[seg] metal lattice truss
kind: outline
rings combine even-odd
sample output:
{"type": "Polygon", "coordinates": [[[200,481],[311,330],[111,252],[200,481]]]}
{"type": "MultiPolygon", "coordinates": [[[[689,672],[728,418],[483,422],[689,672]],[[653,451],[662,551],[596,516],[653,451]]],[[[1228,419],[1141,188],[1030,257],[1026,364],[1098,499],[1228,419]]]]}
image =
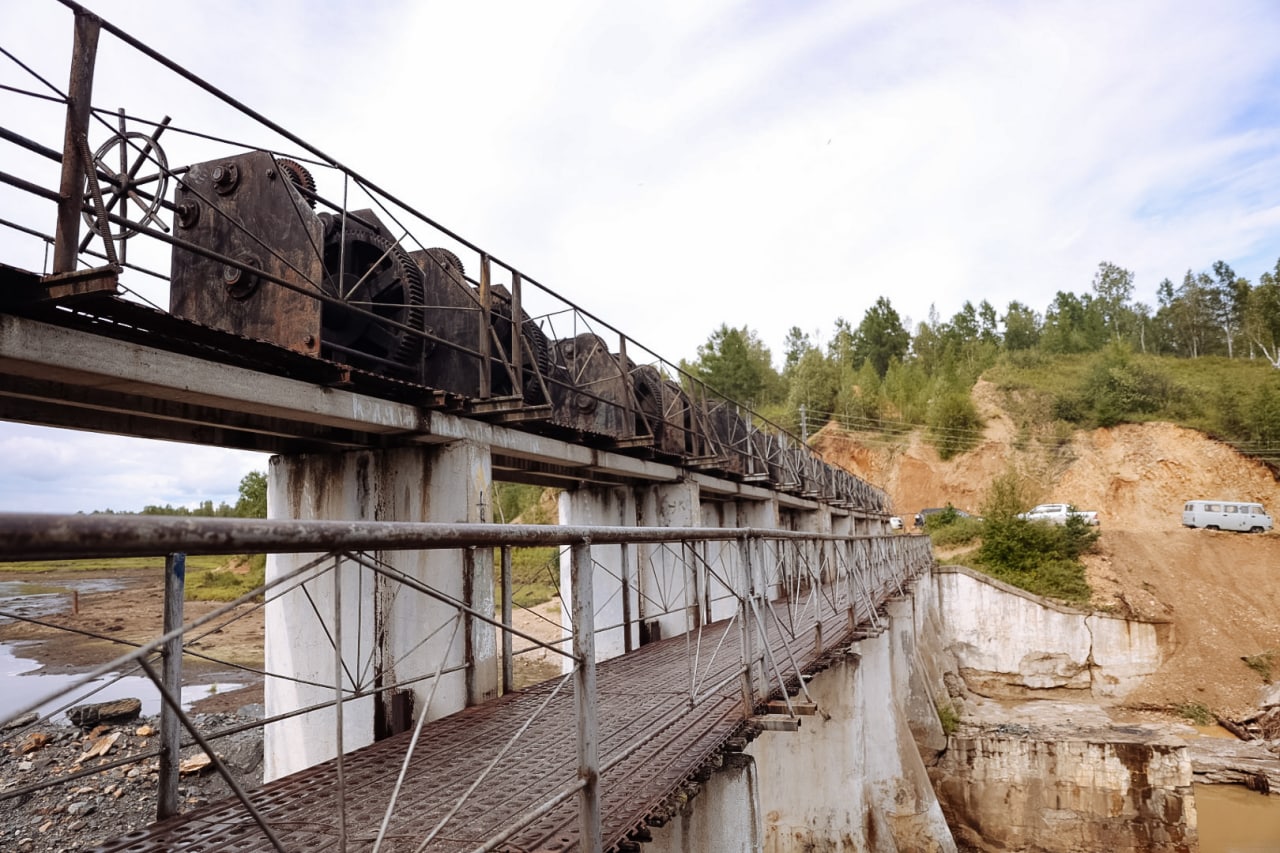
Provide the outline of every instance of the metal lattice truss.
{"type": "MultiPolygon", "coordinates": [[[[42,67],[52,53],[0,38],[0,147],[19,171],[0,170],[0,180],[21,203],[0,213],[5,238],[24,242],[21,258],[0,257],[0,313],[11,312],[140,340],[187,354],[344,387],[548,434],[869,512],[888,514],[885,494],[825,462],[801,440],[740,404],[498,257],[73,1],[62,0],[75,37],[70,71],[42,67]],[[137,78],[146,74],[180,79],[200,93],[190,103],[157,105],[147,96],[151,87],[135,87],[130,106],[110,107],[93,103],[94,76],[137,78]],[[49,183],[49,163],[60,165],[59,186],[49,183]],[[206,124],[238,130],[234,138],[210,131],[206,124]],[[199,119],[168,116],[169,110],[189,109],[199,119]],[[97,52],[99,37],[123,49],[97,52]]],[[[547,472],[521,470],[527,481],[562,486],[547,472]]],[[[291,452],[280,446],[255,446],[250,449],[291,452]]]]}

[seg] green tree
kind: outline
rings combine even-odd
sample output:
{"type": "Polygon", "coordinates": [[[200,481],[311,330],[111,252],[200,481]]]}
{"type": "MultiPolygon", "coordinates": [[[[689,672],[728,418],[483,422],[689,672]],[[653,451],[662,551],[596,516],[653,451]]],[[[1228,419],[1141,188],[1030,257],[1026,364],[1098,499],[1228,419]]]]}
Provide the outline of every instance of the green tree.
{"type": "MultiPolygon", "coordinates": [[[[918,325],[910,343],[911,363],[919,367],[926,376],[930,375],[942,364],[945,354],[945,345],[944,334],[947,330],[945,325],[941,322],[935,306],[931,304],[928,313],[928,319],[918,325]]],[[[887,370],[884,375],[887,380],[887,370]]]]}
{"type": "Polygon", "coordinates": [[[1253,346],[1257,347],[1273,367],[1280,368],[1280,260],[1277,260],[1275,273],[1263,273],[1257,286],[1250,291],[1247,301],[1244,322],[1245,332],[1253,346]]]}
{"type": "Polygon", "coordinates": [[[1025,304],[1015,300],[1010,302],[1002,321],[1005,329],[1003,339],[1005,349],[1009,351],[1030,350],[1039,343],[1041,321],[1039,315],[1025,304]]]}
{"type": "Polygon", "coordinates": [[[937,395],[929,407],[928,423],[930,437],[942,460],[946,460],[975,446],[978,441],[983,422],[969,394],[956,392],[937,395]]]}
{"type": "Polygon", "coordinates": [[[879,428],[883,419],[885,403],[881,380],[870,361],[863,363],[856,373],[846,368],[842,371],[840,387],[836,399],[836,410],[847,427],[857,430],[866,430],[879,428]]]}
{"type": "Polygon", "coordinates": [[[796,326],[791,326],[784,341],[784,364],[782,373],[784,377],[789,377],[802,358],[809,352],[815,349],[809,335],[796,326]]]}
{"type": "Polygon", "coordinates": [[[997,349],[1002,343],[999,331],[998,318],[995,308],[985,299],[980,302],[977,310],[979,331],[978,336],[980,341],[997,349]]]}
{"type": "Polygon", "coordinates": [[[1132,314],[1129,304],[1134,288],[1134,274],[1130,271],[1108,262],[1101,262],[1091,285],[1095,295],[1095,303],[1105,326],[1110,332],[1111,339],[1116,342],[1122,338],[1132,314]]]}
{"type": "Polygon", "coordinates": [[[234,508],[234,514],[239,517],[250,518],[265,518],[267,514],[267,478],[265,473],[260,471],[251,471],[242,478],[239,485],[239,497],[234,508]]]}
{"type": "Polygon", "coordinates": [[[852,370],[857,367],[854,357],[855,333],[849,322],[842,317],[836,317],[833,334],[828,346],[828,357],[840,367],[852,370]]]}
{"type": "Polygon", "coordinates": [[[1213,282],[1207,274],[1196,275],[1188,269],[1180,287],[1174,290],[1167,278],[1158,289],[1157,294],[1161,305],[1156,317],[1166,326],[1170,351],[1174,353],[1195,359],[1204,353],[1207,333],[1214,325],[1209,295],[1213,282]]]}
{"type": "Polygon", "coordinates": [[[834,412],[839,386],[839,369],[816,348],[810,348],[802,354],[787,378],[789,388],[787,402],[788,414],[798,422],[801,405],[805,407],[805,421],[810,428],[806,431],[813,432],[813,427],[825,423],[834,412]]]}
{"type": "Polygon", "coordinates": [[[1040,344],[1046,352],[1060,354],[1091,352],[1099,348],[1106,338],[1106,327],[1101,312],[1097,310],[1092,297],[1086,294],[1084,298],[1068,292],[1059,291],[1045,312],[1040,344]]]}
{"type": "Polygon", "coordinates": [[[891,360],[905,357],[911,342],[911,337],[904,327],[900,317],[887,298],[882,296],[868,309],[854,334],[853,349],[854,364],[860,366],[863,361],[870,361],[879,377],[884,378],[891,360]]]}
{"type": "Polygon", "coordinates": [[[1207,289],[1208,310],[1217,326],[1221,329],[1229,358],[1234,357],[1234,341],[1241,332],[1248,307],[1250,287],[1247,279],[1237,276],[1233,269],[1223,261],[1219,260],[1213,264],[1214,279],[1207,289]]]}
{"type": "Polygon", "coordinates": [[[750,405],[778,402],[782,398],[783,384],[772,364],[770,351],[759,339],[754,331],[744,326],[739,329],[722,324],[697,351],[697,360],[691,363],[682,360],[680,368],[707,385],[712,392],[732,401],[750,405]]]}

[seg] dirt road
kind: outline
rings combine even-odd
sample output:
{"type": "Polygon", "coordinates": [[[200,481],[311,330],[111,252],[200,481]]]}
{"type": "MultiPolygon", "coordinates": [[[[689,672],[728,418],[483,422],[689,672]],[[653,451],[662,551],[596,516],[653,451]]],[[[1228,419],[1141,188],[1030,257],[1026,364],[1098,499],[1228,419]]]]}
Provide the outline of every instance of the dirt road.
{"type": "Polygon", "coordinates": [[[1267,685],[1263,669],[1270,668],[1272,678],[1280,678],[1280,534],[1253,535],[1172,527],[1159,531],[1104,530],[1099,555],[1088,558],[1089,578],[1095,592],[1094,605],[1141,618],[1172,622],[1172,653],[1156,675],[1127,700],[1127,704],[1176,707],[1188,703],[1200,703],[1224,716],[1238,717],[1257,707],[1267,685]],[[1252,669],[1244,659],[1255,661],[1252,669]]]}

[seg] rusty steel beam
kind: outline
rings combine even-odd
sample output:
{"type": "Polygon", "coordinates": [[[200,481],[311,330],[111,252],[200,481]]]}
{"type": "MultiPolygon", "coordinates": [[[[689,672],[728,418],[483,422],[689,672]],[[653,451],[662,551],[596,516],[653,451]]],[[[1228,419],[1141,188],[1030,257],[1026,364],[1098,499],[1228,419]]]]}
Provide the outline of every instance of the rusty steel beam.
{"type": "Polygon", "coordinates": [[[59,198],[53,261],[53,273],[73,272],[76,267],[81,216],[84,199],[84,173],[80,157],[81,140],[88,132],[96,55],[101,23],[98,17],[83,9],[76,9],[63,148],[59,198]]]}

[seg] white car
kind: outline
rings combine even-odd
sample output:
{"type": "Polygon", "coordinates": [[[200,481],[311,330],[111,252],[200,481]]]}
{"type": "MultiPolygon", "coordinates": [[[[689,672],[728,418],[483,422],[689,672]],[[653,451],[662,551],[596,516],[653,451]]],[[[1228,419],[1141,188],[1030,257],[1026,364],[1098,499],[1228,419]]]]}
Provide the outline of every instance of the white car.
{"type": "Polygon", "coordinates": [[[1031,521],[1044,521],[1059,524],[1065,524],[1069,517],[1079,517],[1084,519],[1085,523],[1095,526],[1100,523],[1095,511],[1082,511],[1074,509],[1071,505],[1062,503],[1038,505],[1028,512],[1019,514],[1019,518],[1031,521]]]}
{"type": "Polygon", "coordinates": [[[904,528],[903,518],[896,516],[891,516],[889,519],[889,525],[892,530],[900,530],[904,528]]]}

